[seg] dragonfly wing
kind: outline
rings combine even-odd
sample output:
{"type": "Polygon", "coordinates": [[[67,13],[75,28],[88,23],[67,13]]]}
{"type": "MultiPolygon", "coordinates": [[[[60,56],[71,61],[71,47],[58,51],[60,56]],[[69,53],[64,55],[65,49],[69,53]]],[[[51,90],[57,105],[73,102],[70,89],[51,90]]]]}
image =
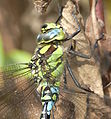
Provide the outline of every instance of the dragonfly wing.
{"type": "MultiPolygon", "coordinates": [[[[66,108],[63,107],[63,110],[67,110],[67,109],[71,111],[72,109],[72,112],[70,112],[71,116],[70,114],[70,119],[74,119],[72,118],[79,119],[101,119],[99,118],[104,119],[111,119],[111,107],[108,103],[108,106],[105,102],[106,99],[110,102],[111,100],[108,96],[107,98],[105,96],[105,99],[104,99],[93,93],[84,91],[85,90],[77,90],[79,91],[66,89],[65,90],[61,88],[62,99],[64,103],[66,106],[66,108]],[[68,105],[67,103],[68,101],[68,105]]],[[[65,112],[66,116],[64,117],[68,117],[65,119],[68,119],[69,118],[67,112],[65,112]]]]}
{"type": "Polygon", "coordinates": [[[35,94],[36,88],[36,86],[32,78],[31,77],[31,73],[30,69],[27,64],[16,64],[14,65],[10,65],[2,69],[2,71],[0,73],[0,117],[4,119],[26,119],[33,118],[33,119],[38,117],[39,116],[39,112],[37,112],[41,109],[40,106],[40,101],[38,100],[36,100],[37,95],[35,94]],[[38,107],[40,108],[37,108],[38,107]]]}

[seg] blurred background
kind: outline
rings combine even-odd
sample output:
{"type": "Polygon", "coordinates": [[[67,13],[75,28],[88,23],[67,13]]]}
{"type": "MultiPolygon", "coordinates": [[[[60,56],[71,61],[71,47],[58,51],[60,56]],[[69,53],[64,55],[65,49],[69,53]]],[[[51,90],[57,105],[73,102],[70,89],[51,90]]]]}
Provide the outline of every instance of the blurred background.
{"type": "MultiPolygon", "coordinates": [[[[58,12],[57,1],[53,0],[49,6],[46,12],[42,15],[38,13],[37,12],[35,8],[32,0],[0,0],[0,66],[2,66],[6,64],[18,62],[28,62],[30,59],[37,45],[36,40],[37,35],[40,31],[41,25],[45,23],[46,22],[53,22],[57,19],[58,15],[58,12]]],[[[110,35],[111,33],[111,6],[111,1],[109,0],[104,0],[104,6],[105,20],[107,33],[110,35]]],[[[90,0],[81,0],[80,3],[80,7],[81,13],[84,17],[85,20],[88,17],[89,13],[89,6],[88,1],[90,0]]]]}

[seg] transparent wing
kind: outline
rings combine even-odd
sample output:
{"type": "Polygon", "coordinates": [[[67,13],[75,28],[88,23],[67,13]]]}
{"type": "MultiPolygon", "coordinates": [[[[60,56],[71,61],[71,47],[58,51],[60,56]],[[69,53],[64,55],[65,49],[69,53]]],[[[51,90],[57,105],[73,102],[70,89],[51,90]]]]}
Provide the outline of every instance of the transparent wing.
{"type": "MultiPolygon", "coordinates": [[[[31,73],[30,69],[27,64],[18,64],[14,65],[11,65],[7,67],[3,68],[3,69],[0,73],[0,115],[1,119],[27,119],[39,119],[40,117],[41,107],[40,100],[39,102],[36,92],[35,94],[36,88],[35,84],[34,86],[34,82],[31,78],[31,73]]],[[[64,85],[61,80],[60,94],[59,99],[59,100],[56,105],[57,107],[55,114],[54,112],[55,119],[64,119],[62,118],[69,119],[75,119],[73,118],[80,119],[98,119],[100,118],[107,119],[105,118],[110,119],[111,117],[111,113],[110,115],[111,110],[109,106],[106,105],[104,99],[101,98],[95,94],[89,92],[83,91],[85,90],[80,90],[73,86],[71,88],[71,84],[68,85],[70,88],[64,89],[64,85]]],[[[110,102],[110,100],[108,97],[107,100],[108,98],[110,102]]],[[[67,81],[70,82],[70,80],[67,81]]]]}
{"type": "Polygon", "coordinates": [[[62,106],[63,108],[62,109],[66,109],[67,112],[68,109],[72,111],[68,112],[69,113],[68,115],[66,111],[66,113],[67,115],[62,116],[67,118],[65,119],[71,118],[69,119],[74,119],[72,118],[79,119],[110,119],[111,117],[111,108],[108,102],[107,105],[105,102],[106,100],[111,101],[111,100],[108,96],[107,99],[105,96],[105,99],[101,98],[97,95],[90,92],[82,91],[78,91],[70,89],[65,89],[67,90],[62,90],[61,92],[63,96],[62,99],[64,102],[65,106],[66,105],[65,103],[68,103],[66,108],[65,108],[62,106]],[[70,117],[69,116],[70,114],[70,117]]]}
{"type": "Polygon", "coordinates": [[[63,118],[68,119],[111,119],[111,105],[110,103],[111,99],[108,97],[101,98],[101,97],[89,91],[86,91],[78,88],[71,82],[71,78],[68,78],[67,81],[67,85],[64,84],[62,80],[61,79],[60,93],[59,100],[56,105],[56,110],[54,114],[55,118],[56,119],[60,118],[63,119],[63,118]],[[107,104],[106,102],[107,100],[107,104]]]}
{"type": "Polygon", "coordinates": [[[33,79],[31,79],[31,72],[29,66],[28,68],[28,64],[22,63],[20,64],[10,65],[2,68],[2,71],[0,71],[0,118],[3,119],[25,119],[36,118],[40,116],[39,113],[41,110],[40,101],[36,99],[38,98],[36,92],[36,85],[34,83],[33,79]]]}

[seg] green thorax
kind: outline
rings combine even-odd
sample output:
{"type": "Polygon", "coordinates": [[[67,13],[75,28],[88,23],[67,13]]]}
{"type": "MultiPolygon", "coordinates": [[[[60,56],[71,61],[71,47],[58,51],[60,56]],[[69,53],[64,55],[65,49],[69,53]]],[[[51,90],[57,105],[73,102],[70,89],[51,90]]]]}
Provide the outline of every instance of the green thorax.
{"type": "Polygon", "coordinates": [[[37,54],[39,55],[36,57],[39,57],[37,61],[36,60],[36,64],[38,68],[38,77],[45,80],[50,79],[50,80],[57,79],[60,77],[63,72],[64,67],[63,54],[63,50],[61,46],[59,45],[52,44],[49,44],[45,45],[37,50],[36,53],[37,54]]]}

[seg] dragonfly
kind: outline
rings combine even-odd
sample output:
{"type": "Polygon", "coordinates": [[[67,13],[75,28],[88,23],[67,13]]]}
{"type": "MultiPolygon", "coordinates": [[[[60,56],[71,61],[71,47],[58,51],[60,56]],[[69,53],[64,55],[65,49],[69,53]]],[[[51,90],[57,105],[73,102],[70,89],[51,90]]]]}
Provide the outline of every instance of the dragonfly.
{"type": "Polygon", "coordinates": [[[40,35],[38,33],[37,40],[38,45],[29,63],[21,63],[9,65],[1,68],[0,75],[0,118],[3,119],[51,119],[49,118],[56,119],[64,119],[62,118],[71,119],[77,118],[80,119],[91,119],[92,117],[96,118],[101,117],[99,118],[104,118],[111,119],[111,111],[110,107],[105,104],[104,100],[92,92],[82,87],[81,86],[72,71],[66,54],[72,54],[81,57],[86,58],[90,58],[84,54],[76,52],[71,47],[66,51],[63,50],[63,43],[70,40],[80,32],[80,26],[76,17],[74,15],[74,18],[78,25],[77,31],[70,35],[67,35],[64,30],[58,22],[62,16],[61,14],[55,23],[46,23],[42,26],[40,35]],[[70,88],[68,85],[68,83],[66,71],[68,71],[70,77],[74,83],[78,89],[70,88]],[[63,74],[63,80],[60,78],[63,74]],[[63,109],[65,111],[63,115],[62,113],[63,109]],[[71,113],[72,114],[68,114],[68,112],[71,113]],[[62,111],[59,110],[62,109],[62,111]],[[57,108],[56,106],[57,103],[57,108]]]}

